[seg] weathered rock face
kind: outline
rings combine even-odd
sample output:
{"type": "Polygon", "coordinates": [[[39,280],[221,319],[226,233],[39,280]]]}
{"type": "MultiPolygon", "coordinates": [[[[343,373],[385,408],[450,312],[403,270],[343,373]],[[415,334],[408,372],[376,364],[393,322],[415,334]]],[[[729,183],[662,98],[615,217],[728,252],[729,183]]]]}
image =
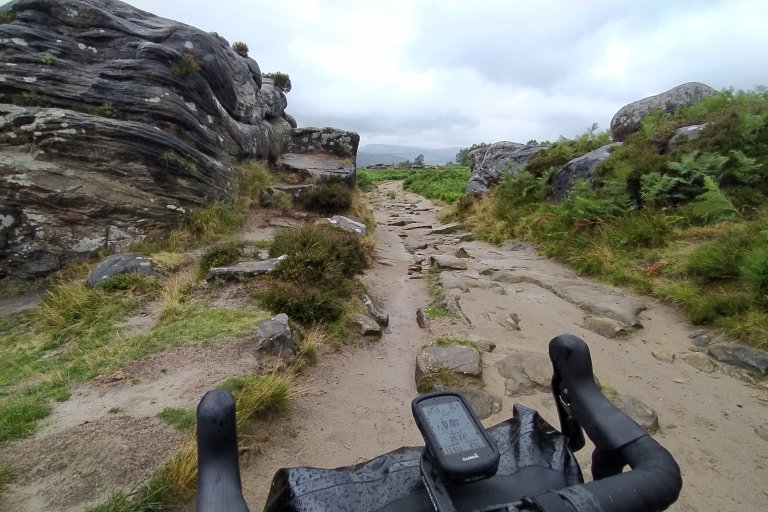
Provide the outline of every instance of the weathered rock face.
{"type": "Polygon", "coordinates": [[[0,279],[8,275],[27,277],[54,271],[66,260],[104,247],[118,248],[142,239],[151,230],[174,225],[186,214],[215,200],[230,200],[238,183],[231,165],[247,157],[277,160],[292,129],[285,113],[286,96],[261,74],[256,61],[237,55],[222,37],[152,15],[115,0],[18,0],[3,7],[12,11],[12,22],[0,25],[0,153],[0,279]]]}
{"type": "Polygon", "coordinates": [[[466,189],[466,194],[485,194],[490,187],[499,181],[503,173],[507,172],[514,176],[518,173],[532,156],[544,147],[537,145],[529,145],[503,141],[469,152],[468,159],[471,170],[471,176],[466,189]]]}
{"type": "Polygon", "coordinates": [[[291,133],[285,149],[285,153],[317,153],[321,152],[344,158],[354,158],[356,156],[360,138],[357,133],[327,127],[321,128],[306,127],[294,129],[291,133]]]}
{"type": "Polygon", "coordinates": [[[677,111],[694,103],[704,97],[715,94],[716,90],[704,84],[696,82],[690,82],[678,86],[665,92],[629,104],[620,109],[611,120],[610,128],[614,141],[624,141],[627,136],[637,131],[640,127],[642,119],[653,110],[660,109],[669,113],[677,111]]]}
{"type": "Polygon", "coordinates": [[[333,128],[298,128],[293,130],[286,142],[285,152],[280,161],[283,168],[287,171],[296,173],[306,178],[311,178],[319,182],[338,179],[350,187],[354,187],[356,180],[356,157],[359,144],[359,134],[352,132],[344,131],[333,128]]]}
{"type": "Polygon", "coordinates": [[[594,181],[595,176],[598,165],[607,160],[613,150],[623,144],[619,142],[606,145],[574,159],[569,162],[553,175],[551,182],[551,192],[549,200],[555,202],[561,202],[568,196],[574,183],[578,180],[583,180],[594,181]]]}

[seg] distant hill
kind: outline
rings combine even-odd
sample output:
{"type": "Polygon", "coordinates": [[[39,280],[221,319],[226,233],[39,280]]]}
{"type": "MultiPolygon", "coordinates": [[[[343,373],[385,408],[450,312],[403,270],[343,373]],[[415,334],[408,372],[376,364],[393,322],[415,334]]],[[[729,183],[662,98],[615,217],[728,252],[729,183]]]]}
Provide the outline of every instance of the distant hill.
{"type": "Polygon", "coordinates": [[[357,166],[364,167],[379,164],[396,164],[407,160],[412,161],[420,154],[424,156],[425,164],[434,165],[441,165],[455,160],[456,155],[463,147],[456,147],[436,149],[396,145],[374,144],[369,144],[359,148],[357,155],[357,166]]]}

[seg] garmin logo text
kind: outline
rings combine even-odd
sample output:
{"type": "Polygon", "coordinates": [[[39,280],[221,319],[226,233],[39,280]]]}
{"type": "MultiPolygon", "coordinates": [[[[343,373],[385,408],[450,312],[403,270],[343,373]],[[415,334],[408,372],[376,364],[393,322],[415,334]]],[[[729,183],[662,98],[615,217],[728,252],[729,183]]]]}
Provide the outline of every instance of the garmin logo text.
{"type": "Polygon", "coordinates": [[[464,462],[476,459],[479,459],[479,455],[476,453],[473,454],[473,455],[465,457],[462,457],[462,461],[464,461],[464,462]]]}

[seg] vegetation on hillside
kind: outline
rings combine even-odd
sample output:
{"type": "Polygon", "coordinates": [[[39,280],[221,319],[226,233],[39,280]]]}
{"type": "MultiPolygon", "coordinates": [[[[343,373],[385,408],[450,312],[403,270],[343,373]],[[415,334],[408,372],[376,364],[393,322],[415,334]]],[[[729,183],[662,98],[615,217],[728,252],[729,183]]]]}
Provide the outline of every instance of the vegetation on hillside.
{"type": "Polygon", "coordinates": [[[546,147],[514,179],[507,176],[483,200],[461,199],[444,215],[462,220],[484,239],[497,243],[516,237],[536,243],[548,255],[569,263],[579,272],[594,275],[679,304],[694,324],[716,326],[754,346],[768,348],[768,157],[768,92],[764,89],[747,92],[722,91],[672,115],[658,110],[644,119],[640,131],[630,136],[598,169],[598,185],[593,188],[586,182],[577,182],[569,198],[558,204],[548,202],[550,178],[565,161],[609,141],[608,135],[589,132],[573,140],[561,140],[546,147]],[[678,127],[705,125],[697,138],[680,137],[668,144],[678,127]]]}
{"type": "Polygon", "coordinates": [[[470,177],[470,168],[464,165],[449,164],[440,167],[417,169],[398,169],[376,170],[363,168],[357,169],[357,185],[362,191],[370,190],[374,183],[392,180],[404,180],[403,188],[419,194],[430,199],[451,203],[463,196],[470,177]]]}

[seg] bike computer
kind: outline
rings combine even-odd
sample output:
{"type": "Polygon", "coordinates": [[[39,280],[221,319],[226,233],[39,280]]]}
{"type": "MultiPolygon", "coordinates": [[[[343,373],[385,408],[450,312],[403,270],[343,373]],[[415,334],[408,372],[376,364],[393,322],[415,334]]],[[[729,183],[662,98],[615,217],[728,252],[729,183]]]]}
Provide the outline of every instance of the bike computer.
{"type": "Polygon", "coordinates": [[[434,465],[450,480],[468,481],[489,477],[496,473],[500,456],[498,449],[463,396],[456,392],[437,392],[417,397],[412,403],[412,409],[415,421],[425,441],[428,455],[434,465]]]}

